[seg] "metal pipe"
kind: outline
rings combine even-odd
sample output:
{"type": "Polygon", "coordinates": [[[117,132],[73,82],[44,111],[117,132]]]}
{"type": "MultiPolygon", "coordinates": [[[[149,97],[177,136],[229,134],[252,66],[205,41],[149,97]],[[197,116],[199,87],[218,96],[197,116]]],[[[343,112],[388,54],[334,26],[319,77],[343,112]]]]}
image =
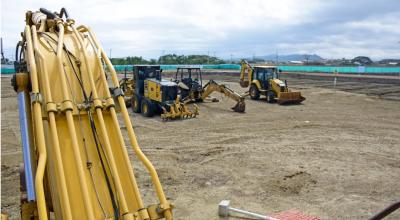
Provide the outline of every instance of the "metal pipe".
{"type": "MultiPolygon", "coordinates": [[[[52,142],[56,158],[55,162],[57,171],[56,175],[58,176],[59,180],[61,196],[62,210],[65,214],[65,219],[72,219],[72,217],[70,205],[67,188],[64,170],[60,148],[58,137],[57,124],[56,126],[55,113],[51,110],[47,109],[49,118],[50,126],[50,131],[52,139],[52,142]]],[[[42,73],[42,77],[45,87],[44,92],[45,90],[45,99],[47,105],[55,105],[53,102],[52,95],[50,89],[50,84],[48,76],[47,66],[43,63],[45,59],[42,53],[38,47],[39,44],[35,25],[32,27],[33,43],[34,49],[36,53],[41,61],[39,67],[41,67],[42,73]]]]}
{"type": "Polygon", "coordinates": [[[278,220],[278,219],[263,215],[247,211],[231,207],[229,207],[229,210],[235,212],[239,213],[252,217],[259,219],[266,220],[278,220]]]}
{"type": "Polygon", "coordinates": [[[398,201],[390,205],[383,210],[378,213],[369,219],[370,220],[379,220],[384,218],[389,215],[396,210],[400,208],[400,201],[398,201]]]}
{"type": "Polygon", "coordinates": [[[86,212],[87,210],[88,219],[95,219],[93,211],[93,208],[88,190],[88,186],[80,153],[79,144],[77,139],[75,126],[74,123],[74,119],[72,113],[72,104],[67,88],[66,79],[64,73],[62,58],[63,45],[64,33],[64,28],[63,24],[59,21],[57,25],[59,29],[59,36],[57,50],[57,56],[59,67],[59,71],[61,82],[61,88],[63,92],[64,101],[63,104],[68,107],[65,109],[65,113],[67,121],[68,128],[70,135],[72,143],[72,147],[77,167],[79,181],[83,196],[84,203],[86,212]]]}
{"type": "Polygon", "coordinates": [[[115,108],[110,108],[110,111],[114,125],[115,129],[117,132],[118,137],[121,147],[123,151],[124,158],[126,167],[127,167],[129,176],[136,196],[135,197],[138,208],[138,210],[140,210],[144,208],[144,204],[141,198],[141,195],[135,178],[133,170],[133,166],[130,162],[129,156],[126,147],[122,134],[120,129],[118,119],[115,110],[115,108]]]}
{"type": "MultiPolygon", "coordinates": [[[[109,111],[110,111],[115,129],[114,129],[117,133],[121,148],[123,152],[124,160],[126,166],[128,170],[129,177],[130,179],[136,196],[135,197],[136,203],[138,207],[138,210],[143,209],[144,205],[140,195],[140,193],[134,174],[133,170],[133,166],[130,161],[128,153],[126,147],[124,139],[122,135],[117,116],[115,109],[115,107],[110,107],[109,111]]],[[[100,53],[99,53],[97,58],[97,62],[98,66],[100,69],[100,76],[103,83],[106,88],[105,87],[106,96],[111,98],[111,95],[109,90],[107,81],[101,60],[101,53],[100,53]]],[[[92,44],[93,49],[98,51],[99,52],[99,48],[95,48],[95,45],[92,44]]]]}
{"type": "MultiPolygon", "coordinates": [[[[46,202],[44,191],[43,181],[45,169],[46,165],[47,155],[45,144],[45,140],[43,127],[42,116],[41,101],[37,100],[33,102],[33,115],[34,119],[33,122],[35,127],[36,141],[36,145],[38,152],[38,162],[35,179],[35,188],[37,201],[38,213],[40,220],[48,220],[46,202]]],[[[29,25],[26,25],[25,30],[25,34],[27,46],[28,61],[30,72],[32,91],[33,94],[39,94],[39,86],[36,65],[34,57],[32,41],[31,37],[31,33],[29,25]]]]}
{"type": "Polygon", "coordinates": [[[96,110],[97,116],[99,120],[100,127],[104,141],[105,150],[106,150],[107,157],[110,163],[110,168],[113,174],[112,176],[114,179],[116,190],[118,194],[120,203],[121,203],[121,208],[123,213],[130,213],[125,215],[124,214],[124,219],[129,219],[133,220],[133,215],[129,212],[125,196],[119,176],[118,170],[115,161],[112,150],[103,116],[101,107],[102,103],[98,96],[96,88],[91,69],[89,64],[87,52],[82,39],[75,27],[71,23],[70,25],[80,45],[81,49],[85,62],[87,73],[88,71],[89,81],[91,88],[94,101],[94,107],[96,110]],[[95,102],[101,102],[98,104],[95,102]]]}
{"type": "Polygon", "coordinates": [[[22,91],[18,93],[19,120],[20,122],[20,128],[22,143],[24,163],[25,177],[27,196],[28,201],[35,201],[36,199],[35,193],[35,189],[33,177],[34,176],[32,167],[32,163],[31,159],[32,157],[30,149],[31,149],[30,142],[30,136],[28,128],[28,118],[27,111],[28,113],[27,106],[29,105],[27,97],[28,95],[27,91],[22,91]]]}
{"type": "MultiPolygon", "coordinates": [[[[139,147],[127,110],[123,96],[119,96],[118,101],[121,109],[121,113],[123,117],[125,125],[127,129],[131,144],[135,153],[139,159],[144,165],[150,174],[153,183],[158,197],[162,205],[167,205],[169,204],[166,198],[164,193],[157,173],[154,167],[139,147]]],[[[115,87],[119,88],[119,84],[116,72],[107,56],[100,46],[95,36],[90,28],[86,27],[89,34],[101,52],[102,57],[105,61],[108,67],[111,72],[112,80],[115,87]]],[[[168,208],[164,213],[166,219],[168,220],[172,219],[172,213],[168,206],[168,208]]]]}

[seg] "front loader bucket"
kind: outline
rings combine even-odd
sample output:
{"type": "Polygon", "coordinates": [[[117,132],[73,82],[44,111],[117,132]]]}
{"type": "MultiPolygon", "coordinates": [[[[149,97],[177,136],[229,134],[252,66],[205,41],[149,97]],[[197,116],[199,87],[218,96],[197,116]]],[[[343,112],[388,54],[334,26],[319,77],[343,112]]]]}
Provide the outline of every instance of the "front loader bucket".
{"type": "Polygon", "coordinates": [[[239,101],[235,106],[231,108],[233,111],[241,113],[245,112],[245,102],[243,101],[239,101]]]}
{"type": "Polygon", "coordinates": [[[281,92],[277,100],[278,104],[296,104],[300,103],[306,99],[301,95],[301,93],[300,92],[281,92]]]}

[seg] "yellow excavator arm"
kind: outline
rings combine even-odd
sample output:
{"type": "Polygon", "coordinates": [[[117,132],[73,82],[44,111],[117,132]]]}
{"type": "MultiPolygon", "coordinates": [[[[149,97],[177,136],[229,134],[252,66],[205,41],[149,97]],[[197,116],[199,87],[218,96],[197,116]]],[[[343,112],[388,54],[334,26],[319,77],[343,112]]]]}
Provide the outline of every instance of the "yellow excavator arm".
{"type": "Polygon", "coordinates": [[[247,88],[252,80],[253,68],[246,60],[242,60],[241,63],[240,80],[240,84],[242,88],[247,88]]]}
{"type": "Polygon", "coordinates": [[[212,92],[219,92],[237,102],[237,104],[233,107],[231,108],[236,112],[244,112],[245,110],[245,104],[244,97],[234,91],[226,86],[222,84],[219,84],[213,80],[211,80],[202,88],[204,88],[201,99],[205,100],[212,92]]]}
{"type": "Polygon", "coordinates": [[[172,219],[172,205],[167,201],[156,170],[140,148],[124,101],[124,94],[120,86],[115,69],[90,28],[83,26],[76,27],[74,20],[69,17],[67,11],[63,8],[60,13],[54,13],[44,9],[35,12],[27,11],[26,16],[26,24],[22,39],[17,48],[25,55],[16,61],[18,73],[14,76],[13,84],[18,94],[22,145],[24,160],[24,168],[21,177],[26,187],[21,187],[21,216],[22,220],[35,219],[43,220],[52,219],[122,219],[127,220],[142,219],[172,219]],[[126,146],[131,146],[134,154],[146,169],[151,179],[158,199],[157,203],[149,206],[144,204],[126,146]],[[110,91],[106,75],[110,76],[113,92],[110,91]],[[126,128],[128,139],[123,138],[122,127],[126,128]]]}

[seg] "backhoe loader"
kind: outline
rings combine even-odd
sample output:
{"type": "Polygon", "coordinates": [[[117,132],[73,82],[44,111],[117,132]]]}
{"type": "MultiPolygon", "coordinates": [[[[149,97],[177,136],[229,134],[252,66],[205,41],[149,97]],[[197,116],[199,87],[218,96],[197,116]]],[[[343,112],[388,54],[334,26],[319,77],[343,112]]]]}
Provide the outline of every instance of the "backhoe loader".
{"type": "Polygon", "coordinates": [[[249,87],[248,95],[250,95],[251,99],[258,100],[260,97],[260,95],[264,95],[269,103],[278,102],[279,104],[283,104],[300,103],[306,99],[298,92],[294,92],[289,89],[286,81],[284,82],[279,79],[279,72],[277,66],[258,66],[252,67],[246,60],[242,60],[241,62],[240,83],[241,87],[245,88],[249,87]]]}
{"type": "Polygon", "coordinates": [[[178,84],[171,81],[162,79],[161,73],[162,71],[159,65],[134,65],[132,77],[124,77],[120,82],[122,86],[123,90],[127,97],[133,112],[140,113],[146,117],[152,117],[155,113],[160,113],[163,120],[166,120],[180,118],[192,118],[199,114],[197,105],[194,106],[194,110],[190,110],[185,103],[181,102],[180,98],[178,95],[178,84]]]}
{"type": "Polygon", "coordinates": [[[187,102],[192,101],[199,102],[203,102],[211,93],[215,92],[219,92],[223,94],[233,100],[237,102],[235,106],[230,109],[236,112],[241,112],[241,113],[245,111],[245,103],[244,99],[241,95],[229,88],[223,84],[219,84],[215,81],[211,80],[203,86],[202,83],[202,72],[200,67],[178,67],[175,76],[175,82],[177,82],[180,88],[181,98],[187,102]]]}
{"type": "Polygon", "coordinates": [[[172,219],[172,205],[167,201],[156,170],[140,149],[125,104],[124,97],[114,68],[91,29],[83,25],[77,26],[64,8],[58,13],[41,8],[39,11],[28,11],[25,18],[26,24],[21,40],[17,45],[17,60],[15,64],[17,72],[13,77],[12,84],[18,94],[18,102],[24,166],[21,172],[21,219],[26,220],[37,219],[42,220],[53,219],[76,220],[112,219],[139,220],[172,219]],[[140,192],[126,147],[132,146],[134,154],[147,170],[159,201],[152,205],[145,205],[140,192]],[[122,135],[119,119],[127,133],[130,144],[126,143],[122,135]],[[111,79],[112,85],[111,94],[106,76],[111,79]]]}

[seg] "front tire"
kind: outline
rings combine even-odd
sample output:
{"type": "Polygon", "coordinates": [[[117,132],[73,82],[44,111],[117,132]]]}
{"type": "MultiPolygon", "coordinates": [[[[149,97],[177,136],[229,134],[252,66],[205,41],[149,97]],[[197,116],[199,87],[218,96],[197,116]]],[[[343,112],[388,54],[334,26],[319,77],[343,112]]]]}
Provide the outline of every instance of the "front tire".
{"type": "Polygon", "coordinates": [[[251,99],[256,100],[258,100],[260,97],[260,92],[255,84],[252,84],[249,91],[251,99]]]}
{"type": "Polygon", "coordinates": [[[140,96],[136,94],[134,94],[131,99],[130,101],[132,109],[133,112],[136,113],[140,113],[141,111],[141,101],[142,101],[140,96]]]}
{"type": "Polygon", "coordinates": [[[149,100],[145,98],[144,98],[141,103],[141,111],[143,116],[148,117],[152,117],[154,114],[154,108],[153,103],[149,100]]]}
{"type": "Polygon", "coordinates": [[[275,100],[276,94],[273,92],[268,92],[267,98],[267,102],[269,103],[273,103],[277,100],[275,100]]]}

